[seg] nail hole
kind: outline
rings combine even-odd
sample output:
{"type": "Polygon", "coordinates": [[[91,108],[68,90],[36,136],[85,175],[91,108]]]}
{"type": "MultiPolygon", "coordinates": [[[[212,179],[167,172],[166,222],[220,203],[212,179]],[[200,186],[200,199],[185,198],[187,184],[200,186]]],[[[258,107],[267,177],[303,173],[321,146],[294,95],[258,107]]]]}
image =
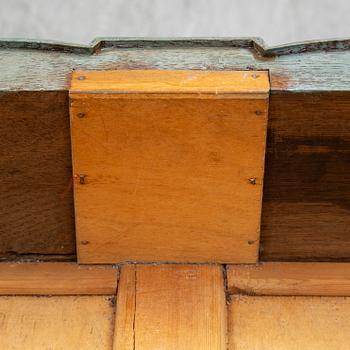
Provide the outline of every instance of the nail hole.
{"type": "Polygon", "coordinates": [[[249,178],[248,180],[250,184],[255,185],[256,185],[256,178],[249,178]]]}

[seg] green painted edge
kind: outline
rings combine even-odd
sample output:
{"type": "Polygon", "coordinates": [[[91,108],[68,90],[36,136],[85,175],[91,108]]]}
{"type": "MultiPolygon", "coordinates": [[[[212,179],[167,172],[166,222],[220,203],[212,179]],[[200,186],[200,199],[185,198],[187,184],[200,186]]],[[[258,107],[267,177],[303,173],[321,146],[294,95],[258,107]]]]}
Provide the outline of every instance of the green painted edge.
{"type": "Polygon", "coordinates": [[[296,54],[307,52],[332,51],[339,51],[350,50],[350,39],[333,39],[317,41],[309,41],[293,43],[279,46],[267,46],[263,40],[257,37],[247,38],[122,38],[112,37],[110,38],[97,38],[87,45],[82,45],[52,41],[40,41],[28,39],[0,39],[0,49],[30,49],[72,53],[89,55],[96,54],[101,50],[107,48],[115,48],[126,49],[141,48],[145,49],[150,48],[161,48],[165,49],[172,48],[193,48],[200,47],[204,48],[209,47],[243,48],[255,50],[261,56],[266,57],[296,54]]]}

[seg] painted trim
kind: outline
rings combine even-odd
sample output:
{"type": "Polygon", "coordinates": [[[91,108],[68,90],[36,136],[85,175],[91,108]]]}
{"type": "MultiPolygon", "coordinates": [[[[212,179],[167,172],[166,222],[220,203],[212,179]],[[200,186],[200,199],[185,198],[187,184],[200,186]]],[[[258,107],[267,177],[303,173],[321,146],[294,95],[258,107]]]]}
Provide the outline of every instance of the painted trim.
{"type": "Polygon", "coordinates": [[[299,54],[305,52],[334,51],[339,51],[350,50],[350,39],[338,39],[315,41],[309,41],[294,43],[278,46],[267,46],[262,38],[251,38],[97,38],[87,45],[82,45],[52,41],[40,41],[28,39],[0,39],[0,49],[31,49],[53,51],[92,55],[98,53],[101,49],[110,48],[125,49],[140,48],[144,49],[161,48],[165,49],[172,48],[218,47],[237,48],[242,48],[251,49],[261,56],[266,57],[299,54]]]}

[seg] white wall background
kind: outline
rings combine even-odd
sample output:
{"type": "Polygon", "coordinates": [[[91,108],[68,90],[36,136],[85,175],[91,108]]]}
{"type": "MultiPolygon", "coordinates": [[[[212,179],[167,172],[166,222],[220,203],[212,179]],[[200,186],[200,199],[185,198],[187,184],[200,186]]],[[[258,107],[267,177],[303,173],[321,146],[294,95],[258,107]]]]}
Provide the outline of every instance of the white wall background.
{"type": "Polygon", "coordinates": [[[179,36],[260,36],[270,45],[304,40],[340,37],[350,37],[350,0],[0,0],[0,37],[7,38],[14,37],[55,40],[82,43],[87,43],[97,36],[147,36],[156,37],[179,36]]]}

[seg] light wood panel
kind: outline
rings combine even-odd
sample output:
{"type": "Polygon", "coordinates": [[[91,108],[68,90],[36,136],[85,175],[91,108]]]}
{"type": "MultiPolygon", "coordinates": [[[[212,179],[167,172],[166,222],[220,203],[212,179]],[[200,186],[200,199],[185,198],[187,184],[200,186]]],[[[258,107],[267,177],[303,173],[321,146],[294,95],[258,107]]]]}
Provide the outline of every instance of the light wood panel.
{"type": "Polygon", "coordinates": [[[79,261],[85,263],[108,263],[128,261],[207,262],[256,262],[258,254],[269,85],[267,72],[179,72],[130,71],[126,72],[75,72],[72,79],[71,102],[71,115],[77,243],[79,261]],[[130,74],[130,84],[126,82],[130,74]],[[138,77],[141,83],[137,86],[138,77]]]}
{"type": "Polygon", "coordinates": [[[176,70],[169,71],[163,70],[125,70],[103,71],[77,71],[73,72],[71,83],[70,93],[102,93],[100,91],[118,93],[123,95],[134,94],[149,94],[164,95],[173,94],[173,97],[187,95],[197,98],[203,97],[203,94],[206,98],[226,94],[231,95],[242,94],[242,98],[255,98],[259,96],[266,99],[266,94],[269,93],[269,82],[267,72],[263,71],[196,71],[190,70],[186,71],[176,70]]]}
{"type": "Polygon", "coordinates": [[[350,334],[350,298],[312,297],[260,297],[234,296],[229,308],[229,350],[298,350],[302,349],[315,350],[328,350],[332,349],[343,350],[349,350],[350,334]]]}
{"type": "Polygon", "coordinates": [[[230,265],[227,269],[227,274],[228,288],[229,292],[235,294],[239,293],[253,295],[295,295],[334,296],[350,296],[350,263],[264,263],[259,265],[230,265]]]}
{"type": "Polygon", "coordinates": [[[121,271],[121,280],[118,292],[117,315],[115,349],[132,350],[142,350],[165,349],[169,350],[188,349],[201,349],[222,350],[226,349],[226,309],[222,268],[218,266],[176,265],[138,265],[134,267],[123,267],[121,271]],[[123,306],[124,300],[128,300],[128,307],[123,306]]]}
{"type": "Polygon", "coordinates": [[[118,270],[112,266],[84,266],[73,263],[0,263],[0,295],[60,295],[115,294],[117,288],[118,270]]]}
{"type": "MultiPolygon", "coordinates": [[[[130,265],[124,265],[121,269],[117,299],[117,307],[115,329],[114,350],[136,350],[134,346],[135,342],[135,330],[136,286],[136,274],[137,266],[128,264],[130,265]]],[[[150,310],[151,314],[154,311],[150,310]]]]}
{"type": "Polygon", "coordinates": [[[114,317],[114,307],[112,297],[100,296],[79,297],[75,296],[47,297],[4,297],[0,298],[0,348],[5,350],[75,350],[79,349],[90,350],[108,350],[112,349],[114,317]]]}

